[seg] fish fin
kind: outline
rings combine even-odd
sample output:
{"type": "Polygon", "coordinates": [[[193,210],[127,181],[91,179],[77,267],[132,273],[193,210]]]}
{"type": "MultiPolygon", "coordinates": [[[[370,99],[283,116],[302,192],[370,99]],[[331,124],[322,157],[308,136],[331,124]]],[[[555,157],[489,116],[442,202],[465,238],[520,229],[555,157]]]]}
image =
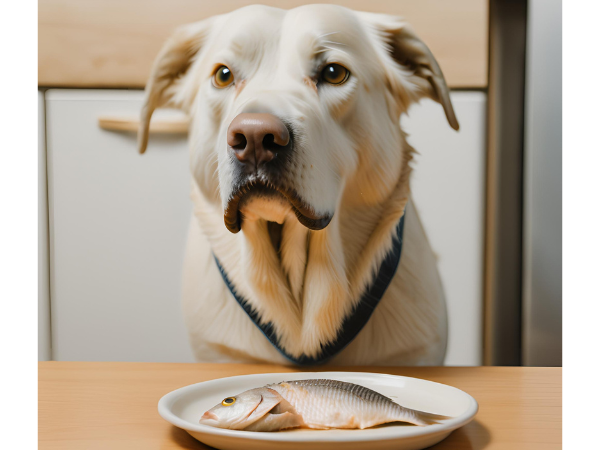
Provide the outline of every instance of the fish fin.
{"type": "Polygon", "coordinates": [[[274,408],[269,411],[272,414],[281,414],[287,412],[293,413],[294,414],[299,415],[295,409],[285,398],[281,398],[281,400],[274,408]]]}
{"type": "Polygon", "coordinates": [[[250,426],[252,424],[262,419],[266,415],[270,413],[283,399],[277,392],[268,389],[261,394],[261,400],[255,409],[245,418],[238,425],[235,429],[247,429],[246,425],[250,426]]]}
{"type": "Polygon", "coordinates": [[[285,412],[280,414],[271,414],[269,413],[243,430],[247,431],[255,431],[268,432],[300,427],[304,425],[301,416],[289,412],[285,412]]]}
{"type": "Polygon", "coordinates": [[[437,424],[445,420],[452,419],[452,417],[424,412],[420,411],[414,411],[414,421],[410,421],[410,422],[420,426],[431,425],[437,424]]]}

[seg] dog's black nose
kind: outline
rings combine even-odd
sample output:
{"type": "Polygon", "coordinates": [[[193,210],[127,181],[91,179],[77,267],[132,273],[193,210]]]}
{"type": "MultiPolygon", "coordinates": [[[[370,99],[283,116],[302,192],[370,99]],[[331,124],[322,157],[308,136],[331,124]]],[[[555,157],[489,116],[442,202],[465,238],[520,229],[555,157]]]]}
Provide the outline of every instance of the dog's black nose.
{"type": "Polygon", "coordinates": [[[288,150],[291,145],[290,134],[285,124],[276,116],[266,113],[242,113],[235,117],[228,128],[227,137],[227,144],[238,160],[247,165],[256,168],[273,160],[279,152],[288,150]]]}

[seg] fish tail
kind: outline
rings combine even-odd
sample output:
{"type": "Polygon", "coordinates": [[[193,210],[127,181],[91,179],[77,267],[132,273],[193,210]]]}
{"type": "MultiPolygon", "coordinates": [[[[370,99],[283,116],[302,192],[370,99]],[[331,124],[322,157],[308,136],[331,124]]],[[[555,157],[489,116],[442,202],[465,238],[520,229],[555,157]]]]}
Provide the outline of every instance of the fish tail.
{"type": "Polygon", "coordinates": [[[453,417],[424,412],[420,411],[414,411],[414,422],[410,421],[413,423],[420,426],[432,425],[440,423],[445,420],[451,419],[453,417]]]}

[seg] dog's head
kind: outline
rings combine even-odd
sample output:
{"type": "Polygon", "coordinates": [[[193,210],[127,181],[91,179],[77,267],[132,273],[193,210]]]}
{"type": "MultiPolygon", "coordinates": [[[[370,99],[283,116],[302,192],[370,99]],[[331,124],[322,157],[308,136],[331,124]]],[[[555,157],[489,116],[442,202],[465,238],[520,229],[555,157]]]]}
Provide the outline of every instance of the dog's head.
{"type": "Polygon", "coordinates": [[[427,96],[440,102],[452,127],[459,129],[442,72],[429,50],[399,18],[380,14],[360,13],[333,5],[310,5],[287,11],[270,7],[252,6],[179,28],[164,46],[155,62],[147,87],[140,131],[140,152],[146,149],[149,120],[155,108],[165,106],[181,107],[193,118],[190,131],[192,173],[200,189],[208,199],[222,205],[226,227],[235,234],[243,225],[243,218],[260,218],[280,223],[293,215],[309,229],[321,229],[327,226],[344,196],[367,205],[382,201],[393,187],[406,160],[400,147],[399,117],[412,103],[427,96]]]}

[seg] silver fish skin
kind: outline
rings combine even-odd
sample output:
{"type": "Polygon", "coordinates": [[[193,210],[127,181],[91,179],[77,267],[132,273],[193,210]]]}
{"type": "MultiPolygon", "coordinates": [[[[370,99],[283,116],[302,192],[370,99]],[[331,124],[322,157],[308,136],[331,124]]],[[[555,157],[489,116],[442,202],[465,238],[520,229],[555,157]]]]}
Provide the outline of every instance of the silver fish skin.
{"type": "Polygon", "coordinates": [[[405,422],[420,426],[432,425],[451,418],[446,416],[438,415],[406,408],[373,390],[355,384],[325,379],[304,380],[283,382],[247,391],[227,399],[204,414],[199,423],[225,428],[252,431],[275,431],[291,428],[299,428],[328,429],[332,428],[361,429],[392,422],[405,422]],[[225,402],[229,399],[235,399],[231,405],[225,402]]]}

